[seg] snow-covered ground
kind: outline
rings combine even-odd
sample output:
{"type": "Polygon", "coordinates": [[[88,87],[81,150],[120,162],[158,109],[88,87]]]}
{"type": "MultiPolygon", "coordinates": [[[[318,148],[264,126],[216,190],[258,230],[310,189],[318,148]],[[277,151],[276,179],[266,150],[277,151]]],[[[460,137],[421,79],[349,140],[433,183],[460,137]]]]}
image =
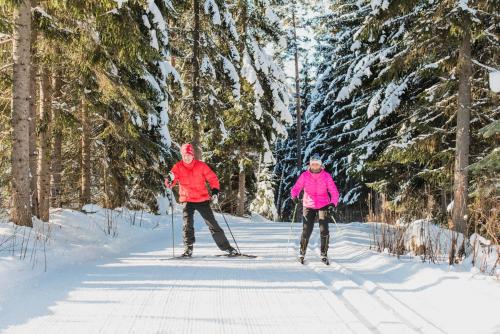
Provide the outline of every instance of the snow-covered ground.
{"type": "MultiPolygon", "coordinates": [[[[71,210],[53,211],[50,241],[33,270],[28,251],[25,261],[16,260],[4,250],[0,254],[0,333],[311,333],[500,333],[500,285],[498,281],[460,268],[450,268],[445,265],[423,264],[414,259],[398,260],[394,257],[369,251],[371,226],[356,223],[332,225],[331,266],[320,264],[318,257],[318,229],[313,233],[307,263],[304,267],[294,260],[298,245],[299,224],[294,226],[294,240],[287,252],[289,224],[228,217],[242,252],[258,255],[257,259],[216,257],[220,252],[215,246],[205,225],[197,218],[197,240],[194,259],[171,259],[171,234],[170,217],[143,214],[140,227],[138,217],[134,220],[131,212],[116,213],[113,219],[117,226],[115,239],[103,233],[110,215],[97,208],[97,213],[86,215],[71,210]],[[48,271],[43,271],[46,254],[48,271]]],[[[177,256],[182,251],[181,214],[175,213],[175,239],[177,256]]],[[[12,228],[6,224],[0,224],[0,241],[12,228]]],[[[225,227],[222,217],[218,216],[221,225],[225,227]]]]}

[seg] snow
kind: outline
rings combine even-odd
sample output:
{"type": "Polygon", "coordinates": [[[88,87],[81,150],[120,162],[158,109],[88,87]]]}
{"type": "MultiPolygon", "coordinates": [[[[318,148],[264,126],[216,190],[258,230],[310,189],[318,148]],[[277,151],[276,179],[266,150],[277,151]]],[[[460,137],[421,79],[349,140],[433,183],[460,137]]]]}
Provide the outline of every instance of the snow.
{"type": "Polygon", "coordinates": [[[50,20],[54,20],[54,18],[45,11],[46,10],[39,6],[37,6],[32,8],[32,12],[37,12],[43,17],[46,19],[50,20]]]}
{"type": "Polygon", "coordinates": [[[237,99],[239,99],[241,95],[240,94],[240,81],[238,73],[236,69],[230,60],[223,56],[221,56],[221,60],[222,58],[224,72],[228,75],[233,84],[233,96],[237,99]]]}
{"type": "Polygon", "coordinates": [[[273,8],[267,7],[265,11],[265,15],[267,19],[270,23],[274,25],[274,24],[279,25],[280,23],[280,19],[272,9],[273,8]]]}
{"type": "Polygon", "coordinates": [[[159,84],[152,74],[148,72],[147,72],[141,77],[146,81],[147,81],[150,86],[159,94],[162,95],[163,93],[163,92],[159,84]]]}
{"type": "Polygon", "coordinates": [[[266,165],[274,165],[276,162],[276,160],[275,160],[269,144],[269,143],[265,137],[263,137],[264,146],[264,150],[263,163],[266,165]]]}
{"type": "MultiPolygon", "coordinates": [[[[182,213],[178,207],[174,214],[174,241],[171,232],[171,216],[159,216],[126,210],[107,211],[95,206],[87,207],[89,214],[68,210],[52,210],[50,242],[47,246],[47,273],[38,263],[33,270],[29,259],[21,261],[5,252],[0,253],[0,331],[6,334],[25,333],[212,333],[433,333],[499,333],[500,284],[491,277],[479,274],[466,265],[453,267],[424,263],[414,258],[397,258],[388,254],[380,254],[369,249],[371,230],[370,223],[331,224],[331,266],[325,266],[319,262],[319,232],[316,226],[311,238],[305,266],[298,264],[295,259],[301,231],[300,224],[274,223],[254,214],[250,219],[225,215],[242,252],[257,255],[257,259],[213,257],[219,254],[208,229],[199,216],[195,216],[196,240],[194,258],[189,260],[166,260],[172,255],[171,242],[175,243],[175,254],[179,255],[182,248],[182,213]],[[102,233],[107,224],[107,215],[115,218],[117,236],[113,238],[102,233]],[[291,227],[292,237],[289,247],[287,241],[291,227]],[[135,214],[135,225],[130,225],[135,214]],[[137,226],[141,218],[142,227],[137,226]]],[[[0,238],[12,233],[13,225],[1,223],[0,238]]],[[[215,214],[229,237],[221,215],[215,214]]]]}
{"type": "Polygon", "coordinates": [[[463,235],[440,227],[428,220],[422,219],[424,220],[417,220],[411,223],[405,230],[404,237],[405,248],[416,254],[421,247],[426,246],[431,243],[434,251],[440,256],[445,257],[449,254],[451,242],[452,238],[456,238],[458,246],[462,244],[464,240],[463,235]]]}
{"type": "Polygon", "coordinates": [[[218,25],[222,24],[221,23],[221,18],[218,6],[214,0],[206,0],[204,4],[204,8],[205,14],[210,15],[212,15],[212,20],[213,24],[218,25]]]}
{"type": "Polygon", "coordinates": [[[384,93],[385,97],[380,106],[379,114],[384,117],[390,114],[398,108],[401,102],[400,98],[404,93],[407,88],[407,83],[409,79],[405,78],[402,83],[391,82],[386,88],[384,93]]]}
{"type": "Polygon", "coordinates": [[[151,39],[150,42],[150,46],[157,50],[159,50],[159,44],[156,33],[156,30],[152,29],[148,32],[150,32],[151,39]]]}
{"type": "Polygon", "coordinates": [[[454,200],[453,200],[448,204],[447,208],[447,212],[450,213],[453,211],[454,204],[454,200]]]}
{"type": "Polygon", "coordinates": [[[182,86],[182,82],[181,77],[177,70],[173,67],[169,61],[160,61],[159,63],[160,71],[162,72],[163,80],[166,81],[170,75],[172,77],[176,83],[182,86]]]}
{"type": "Polygon", "coordinates": [[[258,79],[257,74],[252,64],[251,59],[248,53],[247,49],[245,49],[243,55],[243,65],[241,69],[241,73],[242,77],[246,79],[252,86],[254,93],[255,102],[254,107],[254,113],[257,120],[261,119],[263,112],[262,106],[260,102],[260,98],[264,95],[264,91],[258,79]]]}
{"type": "Polygon", "coordinates": [[[375,15],[383,11],[388,9],[390,3],[389,0],[371,0],[371,3],[370,3],[372,10],[372,15],[375,15]]]}
{"type": "Polygon", "coordinates": [[[223,141],[224,141],[229,138],[229,133],[226,128],[222,119],[220,118],[218,118],[219,122],[219,126],[221,133],[223,141]]]}
{"type": "Polygon", "coordinates": [[[149,29],[151,29],[151,25],[149,21],[149,19],[147,15],[142,15],[143,22],[145,26],[149,29]]]}
{"type": "Polygon", "coordinates": [[[203,74],[208,74],[213,78],[211,79],[216,79],[216,73],[215,69],[207,55],[203,55],[205,56],[203,57],[200,69],[203,74]]]}
{"type": "Polygon", "coordinates": [[[351,51],[355,51],[361,48],[361,42],[358,40],[357,40],[351,45],[350,49],[351,51]]]}
{"type": "Polygon", "coordinates": [[[474,15],[476,14],[476,10],[469,7],[469,1],[467,0],[458,0],[457,2],[457,6],[462,10],[471,14],[474,15]]]}
{"type": "MultiPolygon", "coordinates": [[[[293,118],[289,110],[289,88],[286,82],[286,76],[282,69],[265,50],[259,44],[252,35],[249,39],[248,48],[244,50],[243,57],[243,61],[242,74],[250,83],[254,83],[254,95],[257,102],[263,94],[263,89],[257,79],[257,72],[264,75],[271,90],[273,103],[273,111],[280,115],[280,119],[287,125],[292,124],[293,118]]],[[[273,128],[281,135],[286,136],[286,130],[283,124],[279,123],[273,118],[273,128]]],[[[255,112],[258,116],[262,108],[259,102],[255,107],[255,112]]]]}
{"type": "Polygon", "coordinates": [[[234,44],[232,43],[230,43],[230,47],[231,57],[236,63],[240,62],[240,56],[238,50],[234,44]]]}
{"type": "Polygon", "coordinates": [[[226,9],[224,13],[224,21],[226,26],[228,27],[229,31],[236,42],[237,41],[239,40],[239,35],[237,31],[236,24],[236,23],[231,14],[231,13],[226,9]]]}
{"type": "Polygon", "coordinates": [[[495,275],[497,278],[500,277],[499,259],[500,255],[500,245],[493,245],[491,241],[486,239],[475,233],[470,237],[469,241],[472,246],[473,250],[472,255],[467,258],[465,262],[471,265],[476,265],[471,269],[476,273],[483,272],[491,275],[495,275]]]}
{"type": "Polygon", "coordinates": [[[489,82],[490,88],[493,92],[498,93],[500,93],[500,71],[493,71],[489,73],[489,82]]]}
{"type": "Polygon", "coordinates": [[[169,40],[168,37],[168,32],[166,22],[160,10],[153,0],[148,0],[148,4],[147,13],[151,13],[153,16],[153,23],[155,23],[161,34],[163,43],[167,45],[169,40]]]}
{"type": "Polygon", "coordinates": [[[129,0],[113,0],[117,3],[118,9],[122,8],[123,4],[127,2],[129,0]]]}
{"type": "Polygon", "coordinates": [[[165,100],[160,103],[159,108],[160,106],[160,123],[159,134],[160,132],[162,142],[165,146],[170,147],[172,142],[170,134],[168,128],[169,119],[168,112],[168,102],[165,100]]]}

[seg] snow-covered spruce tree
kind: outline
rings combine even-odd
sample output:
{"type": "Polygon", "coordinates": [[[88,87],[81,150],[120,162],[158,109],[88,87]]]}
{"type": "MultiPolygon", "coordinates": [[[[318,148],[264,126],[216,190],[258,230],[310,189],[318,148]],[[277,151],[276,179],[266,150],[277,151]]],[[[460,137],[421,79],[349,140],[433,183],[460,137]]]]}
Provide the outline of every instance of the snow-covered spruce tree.
{"type": "MultiPolygon", "coordinates": [[[[223,193],[222,206],[229,211],[235,210],[241,215],[247,211],[249,202],[254,196],[253,188],[256,176],[249,172],[254,170],[261,154],[268,151],[277,136],[286,134],[283,124],[290,121],[287,105],[288,95],[284,74],[280,65],[266,49],[266,46],[279,44],[282,34],[276,17],[267,1],[214,2],[208,1],[204,3],[207,9],[200,17],[200,25],[203,38],[200,48],[200,74],[201,86],[199,98],[190,102],[196,104],[200,111],[199,123],[202,130],[201,141],[204,159],[214,166],[221,178],[223,193]]],[[[193,129],[193,124],[186,122],[184,114],[174,112],[173,129],[176,138],[183,140],[194,140],[190,134],[193,129]]],[[[181,71],[185,88],[193,85],[191,70],[181,71]]],[[[174,110],[186,105],[186,99],[174,102],[174,110]]],[[[187,100],[192,99],[192,87],[187,90],[187,100]]],[[[190,5],[185,14],[190,15],[190,5]]]]}
{"type": "Polygon", "coordinates": [[[317,59],[310,49],[312,44],[310,39],[312,22],[308,13],[316,13],[316,1],[280,1],[280,6],[276,9],[282,18],[282,24],[287,34],[288,42],[287,48],[281,52],[283,61],[289,65],[288,80],[292,84],[290,89],[294,93],[291,97],[289,109],[294,118],[293,122],[287,129],[288,136],[279,140],[274,147],[277,162],[274,168],[276,182],[275,201],[280,219],[290,219],[293,209],[290,197],[290,191],[299,174],[305,168],[304,149],[307,145],[306,137],[307,133],[307,125],[304,114],[311,102],[311,94],[314,84],[317,67],[317,59]],[[300,143],[298,139],[298,112],[300,112],[300,143]],[[296,73],[296,65],[299,69],[298,77],[296,73]],[[299,93],[297,97],[297,84],[299,93]]]}
{"type": "MultiPolygon", "coordinates": [[[[110,31],[110,43],[106,46],[111,54],[107,62],[108,70],[103,82],[96,82],[103,88],[106,84],[118,83],[119,91],[113,91],[112,87],[109,93],[97,96],[98,104],[103,99],[107,103],[103,125],[98,137],[105,144],[104,166],[108,173],[104,176],[105,186],[111,189],[106,195],[105,203],[109,206],[113,207],[125,204],[132,199],[152,206],[155,202],[155,195],[162,190],[162,181],[165,170],[164,162],[171,160],[170,146],[171,142],[168,126],[169,120],[169,86],[172,90],[181,79],[169,61],[169,38],[167,26],[168,15],[174,12],[171,1],[150,0],[145,7],[140,4],[124,3],[118,14],[128,18],[124,26],[120,27],[123,32],[132,29],[136,33],[125,39],[115,39],[114,31],[110,31]],[[122,49],[126,50],[135,43],[134,47],[124,56],[117,52],[122,49]],[[121,115],[116,113],[116,109],[121,110],[121,115]]],[[[102,26],[103,32],[98,33],[105,38],[106,26],[102,26]]],[[[120,20],[119,16],[111,19],[120,20]]]]}
{"type": "Polygon", "coordinates": [[[250,203],[250,211],[258,214],[270,220],[276,221],[278,218],[278,213],[275,204],[274,181],[274,175],[271,169],[270,162],[264,161],[257,172],[257,183],[256,192],[254,200],[250,203]]]}
{"type": "Polygon", "coordinates": [[[326,13],[315,20],[315,33],[317,44],[315,53],[319,63],[317,78],[311,97],[311,103],[306,110],[305,116],[307,143],[304,154],[305,162],[313,154],[317,153],[321,155],[324,161],[326,169],[332,173],[341,194],[340,203],[341,212],[349,219],[355,216],[358,220],[362,212],[358,209],[360,200],[365,197],[366,192],[362,182],[351,176],[348,172],[350,165],[349,156],[358,132],[352,125],[360,121],[361,110],[366,104],[366,97],[357,95],[349,98],[339,99],[339,95],[345,84],[349,83],[349,77],[353,71],[352,64],[361,57],[359,50],[360,45],[353,40],[355,34],[368,12],[367,6],[355,1],[341,1],[331,5],[326,13]]]}
{"type": "MultiPolygon", "coordinates": [[[[239,46],[239,52],[243,56],[239,65],[242,85],[242,109],[247,115],[249,121],[241,124],[247,137],[236,150],[239,154],[240,167],[247,161],[248,170],[255,171],[257,166],[261,164],[258,157],[263,156],[264,169],[275,163],[271,148],[277,138],[286,136],[285,125],[290,124],[292,119],[288,109],[288,89],[284,72],[278,58],[273,53],[284,47],[285,39],[279,24],[280,20],[274,12],[270,1],[241,1],[237,24],[240,31],[241,39],[239,46]],[[252,128],[246,128],[249,124],[252,128]]],[[[239,196],[239,213],[245,210],[241,190],[241,181],[248,173],[240,169],[239,178],[240,189],[239,196]]],[[[251,191],[248,203],[260,194],[251,191]]],[[[241,127],[230,127],[232,132],[240,131],[241,127]]],[[[256,175],[258,183],[261,177],[256,175]]],[[[263,201],[272,201],[269,197],[263,201]]],[[[257,184],[258,187],[267,186],[257,184]]]]}
{"type": "MultiPolygon", "coordinates": [[[[473,156],[484,150],[485,141],[475,134],[477,129],[495,116],[491,96],[487,90],[484,70],[474,71],[469,79],[460,76],[462,63],[460,50],[463,46],[466,29],[472,29],[471,41],[472,55],[487,63],[494,63],[492,56],[498,48],[498,42],[484,40],[492,39],[488,31],[491,26],[491,8],[486,1],[473,4],[482,10],[471,9],[462,3],[429,3],[406,4],[404,20],[400,19],[401,6],[391,5],[386,8],[375,8],[361,30],[365,35],[369,35],[388,22],[404,25],[403,45],[407,47],[399,52],[382,77],[386,85],[381,87],[378,94],[371,99],[370,104],[375,109],[374,120],[383,114],[384,106],[396,105],[393,112],[397,115],[397,122],[393,123],[396,131],[384,141],[384,150],[368,165],[367,173],[378,176],[379,180],[371,185],[392,199],[396,208],[411,217],[419,217],[426,211],[428,215],[446,217],[446,209],[451,197],[452,175],[452,167],[455,160],[453,156],[456,133],[469,133],[468,129],[456,129],[454,119],[458,107],[457,98],[462,98],[461,84],[472,85],[472,97],[477,96],[477,101],[469,100],[471,111],[477,110],[477,116],[471,119],[472,139],[470,147],[473,156]],[[468,28],[463,24],[469,20],[472,25],[468,28]],[[387,89],[391,89],[394,93],[387,95],[387,89]]],[[[382,123],[370,131],[375,134],[388,127],[382,123]]],[[[466,145],[457,143],[460,150],[466,145]]],[[[467,193],[462,191],[458,196],[462,197],[467,193]]]]}
{"type": "MultiPolygon", "coordinates": [[[[492,7],[489,1],[477,2],[471,11],[465,4],[414,2],[365,2],[343,1],[334,3],[315,27],[319,52],[319,72],[311,104],[306,113],[307,148],[304,153],[304,160],[312,153],[325,153],[323,158],[331,167],[342,194],[341,202],[365,206],[366,184],[384,195],[393,209],[412,217],[421,216],[424,211],[434,216],[443,214],[451,196],[451,182],[455,133],[453,118],[456,110],[457,78],[457,60],[461,40],[454,25],[465,12],[476,13],[472,20],[477,35],[472,46],[481,62],[495,68],[495,59],[491,56],[498,47],[491,34],[492,7]]],[[[486,111],[473,118],[472,128],[496,117],[485,81],[486,70],[473,71],[473,93],[478,99],[475,105],[486,111]]],[[[473,134],[471,149],[481,155],[489,145],[473,134]]],[[[345,211],[353,213],[353,206],[345,211]]]]}
{"type": "MultiPolygon", "coordinates": [[[[274,168],[274,173],[277,180],[276,185],[275,200],[279,216],[282,220],[290,218],[293,212],[293,207],[290,196],[291,189],[300,174],[305,168],[307,161],[302,159],[299,167],[297,159],[297,128],[295,100],[290,105],[291,112],[294,118],[294,122],[287,129],[288,136],[279,140],[275,147],[275,153],[277,162],[274,168]]],[[[312,77],[315,71],[311,60],[305,59],[300,72],[300,94],[301,106],[303,110],[307,110],[310,105],[312,97],[313,83],[312,77]]],[[[308,124],[304,122],[305,118],[303,111],[301,115],[303,125],[303,129],[301,137],[302,147],[304,152],[304,147],[307,147],[307,128],[308,124]]],[[[301,54],[305,54],[305,50],[301,50],[301,54]]]]}
{"type": "Polygon", "coordinates": [[[175,54],[179,67],[183,69],[181,73],[184,87],[183,96],[178,96],[172,104],[175,127],[174,132],[176,138],[181,142],[191,141],[195,147],[195,154],[198,159],[205,158],[201,153],[203,147],[208,146],[202,141],[206,140],[206,131],[210,131],[213,124],[219,124],[219,113],[235,103],[242,96],[237,67],[240,57],[237,51],[238,36],[234,16],[235,7],[230,1],[216,0],[193,0],[180,3],[177,20],[171,24],[173,33],[172,40],[175,45],[175,54]]]}
{"type": "Polygon", "coordinates": [[[168,119],[168,90],[167,83],[176,79],[176,73],[169,63],[168,35],[166,25],[167,14],[172,12],[168,1],[148,1],[146,5],[130,2],[118,4],[114,1],[88,1],[83,4],[48,2],[41,2],[36,12],[41,13],[40,27],[46,41],[47,47],[38,51],[43,62],[51,66],[60,86],[54,105],[59,112],[57,124],[61,145],[52,157],[62,156],[65,161],[61,161],[60,200],[62,205],[83,205],[90,200],[100,200],[108,207],[122,206],[137,201],[153,206],[155,196],[162,188],[163,162],[170,157],[170,138],[167,127],[168,119]],[[81,184],[79,194],[75,184],[81,184]]]}

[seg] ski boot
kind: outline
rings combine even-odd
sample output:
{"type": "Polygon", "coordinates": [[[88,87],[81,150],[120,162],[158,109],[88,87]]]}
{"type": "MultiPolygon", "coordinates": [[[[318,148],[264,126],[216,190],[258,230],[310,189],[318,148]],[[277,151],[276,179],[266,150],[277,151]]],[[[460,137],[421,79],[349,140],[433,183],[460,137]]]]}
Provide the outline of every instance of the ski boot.
{"type": "Polygon", "coordinates": [[[232,257],[240,255],[236,249],[231,246],[229,248],[225,250],[227,256],[232,257]]]}
{"type": "Polygon", "coordinates": [[[322,254],[321,257],[321,262],[325,264],[326,265],[330,265],[330,262],[326,254],[322,254]]]}
{"type": "Polygon", "coordinates": [[[305,256],[304,254],[300,254],[298,258],[299,263],[304,264],[305,264],[305,256]]]}
{"type": "Polygon", "coordinates": [[[191,258],[192,256],[193,250],[193,246],[191,245],[187,245],[186,247],[185,245],[184,253],[180,256],[182,257],[191,258]]]}

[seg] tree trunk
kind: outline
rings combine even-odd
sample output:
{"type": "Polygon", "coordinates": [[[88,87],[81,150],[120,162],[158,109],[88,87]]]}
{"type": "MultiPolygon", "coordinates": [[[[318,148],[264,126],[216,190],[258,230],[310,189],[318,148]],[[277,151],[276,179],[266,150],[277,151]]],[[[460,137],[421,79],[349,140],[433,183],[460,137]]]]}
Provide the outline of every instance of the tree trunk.
{"type": "Polygon", "coordinates": [[[30,95],[30,71],[31,53],[30,49],[31,39],[31,6],[29,0],[23,0],[19,5],[14,8],[13,17],[13,73],[12,96],[12,138],[11,171],[12,197],[11,221],[17,225],[32,226],[30,195],[29,135],[30,95]]]}
{"type": "Polygon", "coordinates": [[[302,161],[301,152],[302,148],[301,141],[302,132],[301,117],[301,109],[300,86],[299,66],[298,57],[298,44],[296,27],[295,6],[293,7],[292,18],[294,38],[294,53],[295,77],[296,101],[297,135],[297,165],[300,171],[302,168],[302,161]]]}
{"type": "Polygon", "coordinates": [[[468,186],[468,174],[467,167],[469,163],[469,151],[470,137],[469,133],[471,100],[471,87],[470,80],[472,72],[471,57],[470,22],[465,18],[462,44],[459,52],[458,69],[459,82],[457,120],[456,137],[456,146],[454,176],[454,203],[452,215],[453,227],[456,231],[463,233],[466,235],[468,186]]]}
{"type": "Polygon", "coordinates": [[[40,117],[39,134],[39,146],[38,169],[38,202],[39,206],[38,210],[39,217],[42,221],[47,222],[49,221],[50,193],[50,164],[51,120],[51,106],[52,102],[51,97],[51,91],[50,74],[45,65],[41,71],[40,84],[40,106],[39,113],[40,117]]]}
{"type": "Polygon", "coordinates": [[[82,99],[81,112],[82,138],[81,139],[81,164],[82,168],[81,175],[81,195],[80,202],[81,206],[82,206],[91,202],[90,182],[91,172],[90,149],[90,135],[89,112],[88,107],[82,99]]]}
{"type": "Polygon", "coordinates": [[[245,204],[246,198],[245,194],[246,184],[246,177],[244,168],[243,161],[240,161],[239,179],[238,182],[238,194],[237,215],[239,216],[243,216],[245,212],[245,204]]]}
{"type": "Polygon", "coordinates": [[[195,158],[201,161],[202,155],[200,132],[200,124],[199,124],[201,115],[200,98],[200,69],[199,58],[200,31],[201,27],[200,22],[200,0],[193,0],[194,21],[193,38],[193,53],[192,64],[193,68],[192,77],[193,83],[192,90],[192,125],[193,137],[192,144],[194,148],[195,158]]]}
{"type": "MultiPolygon", "coordinates": [[[[37,31],[36,26],[33,26],[31,33],[31,51],[32,57],[30,73],[30,108],[29,131],[29,157],[30,179],[31,204],[32,210],[32,215],[37,216],[39,215],[38,210],[38,205],[37,172],[37,145],[36,141],[37,105],[36,101],[37,95],[37,85],[36,78],[37,70],[36,51],[37,31]]],[[[32,0],[31,2],[32,6],[36,6],[39,2],[32,0]]]]}
{"type": "Polygon", "coordinates": [[[62,163],[61,159],[62,153],[62,136],[60,114],[61,116],[61,110],[60,106],[62,93],[61,91],[62,87],[62,81],[60,76],[60,72],[57,72],[53,80],[54,93],[53,98],[55,102],[52,109],[53,138],[53,147],[51,171],[51,207],[61,208],[61,183],[62,163]]]}

